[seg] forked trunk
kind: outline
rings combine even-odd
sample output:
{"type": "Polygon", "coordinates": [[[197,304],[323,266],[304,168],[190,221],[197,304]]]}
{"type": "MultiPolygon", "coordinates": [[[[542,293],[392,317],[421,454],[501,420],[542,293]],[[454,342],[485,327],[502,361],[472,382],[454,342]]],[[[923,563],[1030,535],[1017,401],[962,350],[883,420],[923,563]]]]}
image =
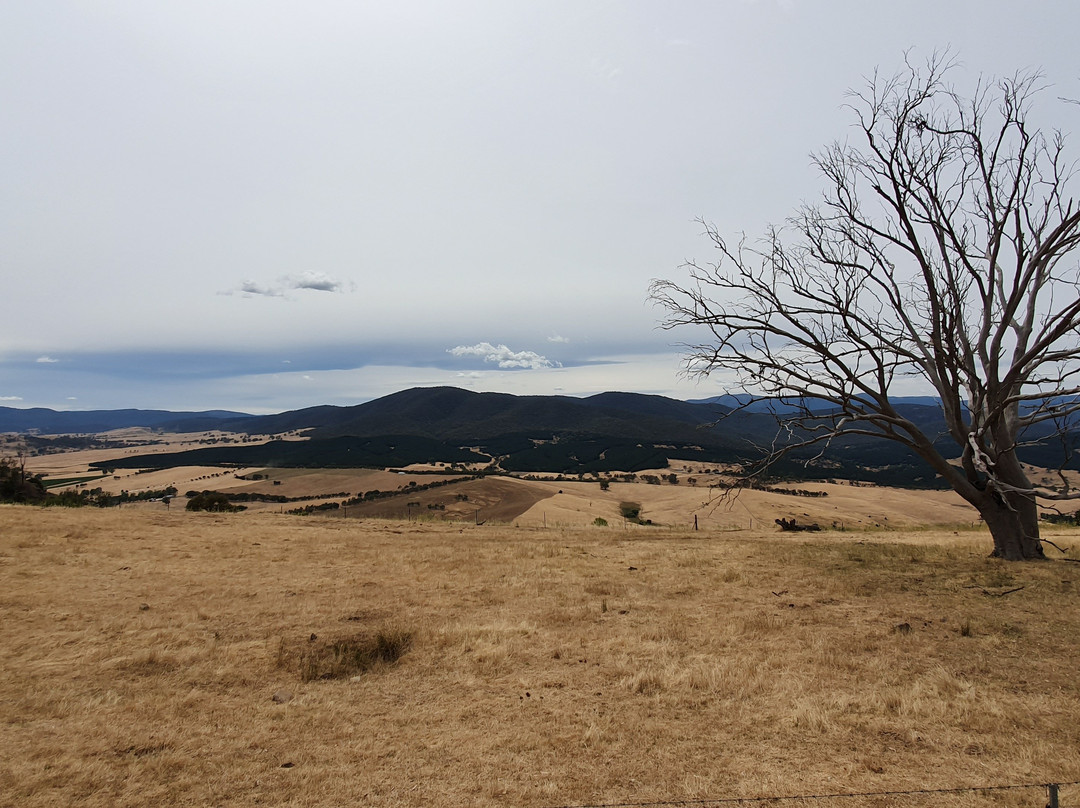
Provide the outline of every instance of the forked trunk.
{"type": "Polygon", "coordinates": [[[999,496],[987,494],[976,506],[990,531],[994,542],[994,549],[992,556],[1012,561],[1025,560],[1041,560],[1046,558],[1039,538],[1038,511],[1034,502],[1028,498],[1017,496],[1011,498],[1011,502],[999,496]]]}

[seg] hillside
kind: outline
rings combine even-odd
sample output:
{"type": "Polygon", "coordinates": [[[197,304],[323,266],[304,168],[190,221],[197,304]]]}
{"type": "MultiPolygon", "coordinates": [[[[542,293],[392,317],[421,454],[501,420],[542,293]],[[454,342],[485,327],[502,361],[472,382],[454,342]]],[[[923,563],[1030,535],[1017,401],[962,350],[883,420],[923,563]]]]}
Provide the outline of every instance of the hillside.
{"type": "MultiPolygon", "coordinates": [[[[478,393],[451,387],[413,388],[351,407],[321,406],[265,416],[245,416],[234,413],[172,413],[137,411],[86,413],[78,423],[71,413],[23,411],[22,423],[37,430],[58,429],[59,424],[106,427],[135,419],[184,432],[210,429],[264,436],[303,432],[306,441],[241,442],[179,452],[155,452],[150,459],[137,452],[96,467],[123,468],[217,465],[320,467],[381,467],[440,462],[489,465],[508,472],[550,471],[571,474],[663,468],[673,459],[719,464],[739,463],[762,457],[763,447],[774,444],[778,429],[776,415],[756,408],[730,409],[729,403],[679,401],[659,396],[613,392],[582,398],[478,393]]],[[[810,479],[861,479],[888,485],[931,487],[938,485],[921,460],[898,444],[865,435],[845,434],[831,441],[824,454],[816,447],[793,455],[772,469],[776,477],[810,479]]],[[[939,408],[917,399],[899,401],[896,408],[930,435],[945,433],[939,408]]],[[[1061,460],[1061,445],[1036,439],[1022,449],[1023,460],[1051,468],[1061,460]]],[[[958,451],[947,438],[941,438],[941,450],[947,457],[958,451]]]]}
{"type": "Polygon", "coordinates": [[[59,411],[46,408],[14,408],[0,405],[0,433],[78,434],[103,432],[134,427],[142,427],[173,430],[182,425],[186,431],[199,431],[236,424],[236,419],[244,419],[252,417],[244,413],[221,410],[194,412],[130,409],[74,411],[59,411]]]}
{"type": "MultiPolygon", "coordinates": [[[[582,399],[560,396],[517,396],[438,387],[410,389],[352,407],[317,407],[274,415],[224,421],[220,426],[260,435],[305,431],[308,441],[273,441],[256,445],[224,445],[176,453],[155,453],[151,459],[134,454],[96,467],[119,469],[124,468],[215,465],[315,467],[396,466],[436,462],[493,465],[503,471],[524,473],[545,471],[578,474],[665,468],[672,459],[717,464],[741,463],[756,458],[776,438],[776,417],[766,412],[733,411],[713,403],[693,403],[642,394],[610,392],[582,399]]],[[[919,460],[894,444],[855,435],[834,442],[835,450],[808,466],[809,453],[776,466],[778,477],[825,479],[835,477],[858,478],[893,485],[936,486],[919,460]]],[[[909,405],[911,417],[931,424],[938,415],[933,407],[909,405]]]]}

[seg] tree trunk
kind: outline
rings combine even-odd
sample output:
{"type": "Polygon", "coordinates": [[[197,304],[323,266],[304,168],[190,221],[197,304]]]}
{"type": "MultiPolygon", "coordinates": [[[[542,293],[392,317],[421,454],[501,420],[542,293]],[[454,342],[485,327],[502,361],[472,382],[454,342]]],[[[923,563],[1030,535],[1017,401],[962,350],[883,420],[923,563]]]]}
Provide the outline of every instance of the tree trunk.
{"type": "Polygon", "coordinates": [[[1039,537],[1038,513],[1036,504],[1029,498],[1015,495],[1007,499],[987,491],[985,496],[975,504],[989,529],[994,543],[993,557],[1011,561],[1026,560],[1043,560],[1045,557],[1039,537]]]}

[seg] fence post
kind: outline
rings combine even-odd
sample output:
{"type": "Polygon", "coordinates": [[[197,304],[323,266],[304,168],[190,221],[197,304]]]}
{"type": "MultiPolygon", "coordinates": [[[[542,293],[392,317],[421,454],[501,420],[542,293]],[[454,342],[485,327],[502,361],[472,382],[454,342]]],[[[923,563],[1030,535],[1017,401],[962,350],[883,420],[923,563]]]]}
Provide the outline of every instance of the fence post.
{"type": "Polygon", "coordinates": [[[1059,808],[1059,801],[1058,784],[1047,784],[1048,794],[1048,801],[1047,808],[1059,808]]]}

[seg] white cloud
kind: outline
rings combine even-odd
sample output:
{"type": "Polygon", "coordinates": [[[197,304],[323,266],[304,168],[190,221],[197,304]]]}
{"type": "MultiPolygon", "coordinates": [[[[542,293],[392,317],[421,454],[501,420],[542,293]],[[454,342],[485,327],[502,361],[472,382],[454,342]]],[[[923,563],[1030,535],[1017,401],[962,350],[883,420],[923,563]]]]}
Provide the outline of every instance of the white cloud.
{"type": "Polygon", "coordinates": [[[24,399],[19,396],[0,396],[0,401],[21,401],[24,399]]]}
{"type": "Polygon", "coordinates": [[[58,363],[60,360],[52,358],[46,355],[42,355],[36,359],[36,363],[47,364],[58,363]]]}
{"type": "Polygon", "coordinates": [[[553,334],[547,338],[548,343],[563,344],[570,344],[570,339],[557,334],[553,334]]]}
{"type": "Polygon", "coordinates": [[[475,356],[482,358],[485,362],[497,364],[500,369],[537,369],[561,367],[559,363],[531,351],[513,351],[505,345],[501,344],[497,346],[487,342],[483,342],[472,346],[457,346],[447,351],[455,357],[475,356]]]}

